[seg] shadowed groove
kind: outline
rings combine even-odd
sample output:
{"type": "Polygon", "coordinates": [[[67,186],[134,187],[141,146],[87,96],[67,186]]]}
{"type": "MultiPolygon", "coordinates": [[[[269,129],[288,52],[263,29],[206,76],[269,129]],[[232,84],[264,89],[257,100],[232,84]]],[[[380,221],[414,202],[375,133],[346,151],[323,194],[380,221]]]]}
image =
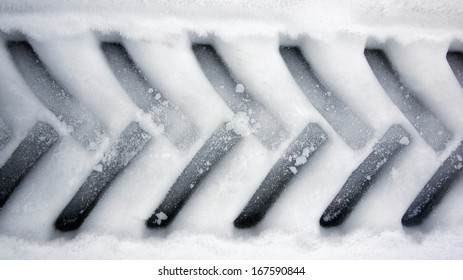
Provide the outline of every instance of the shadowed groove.
{"type": "Polygon", "coordinates": [[[373,136],[373,129],[360,119],[354,111],[333,92],[325,88],[318,78],[298,47],[280,47],[280,53],[294,79],[302,91],[320,114],[327,120],[330,125],[346,143],[353,149],[362,149],[373,136]]]}
{"type": "Polygon", "coordinates": [[[102,43],[102,49],[110,67],[121,85],[136,105],[146,112],[150,114],[154,122],[158,125],[162,125],[168,139],[181,149],[185,149],[189,147],[197,140],[198,136],[197,128],[177,106],[173,104],[163,96],[159,89],[153,87],[133,61],[122,45],[117,43],[102,43]]]}
{"type": "Polygon", "coordinates": [[[373,148],[373,150],[357,169],[353,171],[339,192],[324,212],[320,220],[320,226],[327,227],[337,226],[344,222],[344,221],[368,190],[375,179],[384,169],[387,163],[402,150],[403,147],[410,143],[409,134],[399,125],[395,124],[389,128],[379,141],[373,148]]]}
{"type": "Polygon", "coordinates": [[[252,197],[246,206],[235,220],[234,225],[238,228],[246,228],[254,226],[262,220],[267,212],[277,200],[281,194],[288,186],[290,182],[300,171],[303,166],[309,159],[325,142],[328,138],[325,132],[317,124],[311,122],[291,144],[270,171],[252,197]]]}
{"type": "Polygon", "coordinates": [[[446,194],[447,194],[454,183],[461,175],[463,170],[463,142],[460,142],[460,144],[454,152],[444,161],[436,172],[427,183],[420,192],[411,204],[402,218],[402,224],[405,226],[416,226],[422,224],[423,222],[439,204],[446,194]]]}
{"type": "Polygon", "coordinates": [[[25,42],[9,42],[8,47],[14,62],[21,75],[31,90],[45,106],[67,125],[68,131],[75,138],[86,148],[90,150],[96,150],[99,146],[102,140],[104,132],[104,128],[96,117],[74,97],[65,90],[50,74],[29,43],[25,42]]]}
{"type": "Polygon", "coordinates": [[[146,223],[147,227],[152,228],[166,227],[171,223],[188,200],[200,185],[202,181],[217,164],[242,138],[240,135],[236,134],[233,129],[229,130],[226,124],[222,124],[203,145],[183,171],[170,189],[162,202],[153,213],[146,223]]]}
{"type": "Polygon", "coordinates": [[[7,161],[0,169],[0,207],[1,209],[11,195],[15,190],[26,175],[37,163],[42,156],[58,141],[59,137],[55,130],[48,124],[43,122],[38,122],[21,142],[7,161]]]}
{"type": "Polygon", "coordinates": [[[418,132],[423,139],[437,152],[444,151],[448,143],[453,137],[452,132],[418,99],[415,96],[404,84],[401,80],[399,75],[391,63],[386,55],[382,50],[374,49],[365,49],[365,56],[372,70],[380,84],[393,102],[399,109],[418,132]]]}
{"type": "Polygon", "coordinates": [[[151,136],[141,129],[137,123],[131,123],[112,144],[110,148],[105,153],[102,160],[96,165],[90,175],[58,217],[55,223],[55,227],[61,231],[70,231],[79,228],[91,212],[97,203],[109,187],[111,183],[142,150],[151,139],[151,136]]]}
{"type": "Polygon", "coordinates": [[[211,45],[195,44],[193,50],[202,69],[205,75],[216,91],[219,95],[231,109],[236,114],[242,113],[246,114],[249,118],[250,127],[257,138],[263,145],[270,149],[276,149],[287,136],[287,132],[282,123],[248,93],[248,91],[244,85],[236,81],[234,77],[222,59],[211,45]]]}
{"type": "Polygon", "coordinates": [[[12,136],[12,132],[6,125],[2,119],[0,119],[0,150],[11,140],[12,136]]]}
{"type": "Polygon", "coordinates": [[[456,78],[462,87],[463,87],[463,53],[461,52],[457,52],[451,51],[453,52],[448,52],[446,57],[449,64],[456,78]]]}

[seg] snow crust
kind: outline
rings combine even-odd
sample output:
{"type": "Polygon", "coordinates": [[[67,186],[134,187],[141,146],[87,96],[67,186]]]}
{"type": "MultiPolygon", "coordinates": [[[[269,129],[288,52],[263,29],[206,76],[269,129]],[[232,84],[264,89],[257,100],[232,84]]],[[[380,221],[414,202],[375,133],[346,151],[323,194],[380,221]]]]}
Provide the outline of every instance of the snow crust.
{"type": "MultiPolygon", "coordinates": [[[[13,137],[0,152],[0,165],[4,163],[37,120],[49,122],[63,138],[27,177],[0,212],[0,258],[5,259],[151,259],[318,258],[391,258],[434,259],[463,258],[463,207],[463,181],[459,180],[425,224],[417,229],[403,229],[400,218],[419,191],[463,137],[463,91],[444,57],[448,49],[463,50],[463,5],[460,0],[406,1],[394,0],[266,1],[246,0],[156,1],[102,0],[92,1],[20,0],[4,0],[0,5],[0,117],[13,132],[13,137]],[[10,38],[28,39],[56,78],[99,119],[114,138],[131,122],[137,120],[154,140],[114,182],[78,232],[64,234],[54,230],[53,222],[93,169],[97,170],[105,145],[95,153],[85,150],[68,132],[66,126],[41,104],[16,70],[3,43],[10,38]],[[178,150],[124,92],[106,64],[98,45],[99,40],[120,41],[149,81],[191,118],[199,128],[199,139],[187,150],[178,150]],[[214,44],[233,73],[239,73],[242,84],[236,86],[236,92],[248,92],[284,123],[291,135],[277,150],[269,151],[251,134],[247,126],[250,120],[243,114],[233,115],[205,77],[191,50],[191,40],[214,44]],[[247,231],[233,228],[233,221],[287,146],[309,122],[319,123],[330,139],[304,171],[300,172],[258,226],[247,231]],[[277,51],[280,44],[298,45],[325,86],[335,92],[374,129],[374,139],[361,150],[351,150],[313,107],[298,87],[277,51]],[[165,230],[148,230],[144,222],[160,202],[183,169],[214,130],[224,122],[245,138],[200,185],[190,186],[198,189],[172,224],[165,230]],[[349,176],[370,152],[374,144],[392,123],[400,123],[412,136],[400,142],[408,147],[374,183],[370,191],[342,226],[331,229],[320,229],[318,219],[349,176]],[[430,148],[385,93],[366,62],[363,52],[366,45],[385,47],[408,87],[419,93],[417,97],[447,125],[454,134],[454,139],[440,155],[430,148]]],[[[307,154],[295,158],[296,166],[305,163],[307,154]]]]}

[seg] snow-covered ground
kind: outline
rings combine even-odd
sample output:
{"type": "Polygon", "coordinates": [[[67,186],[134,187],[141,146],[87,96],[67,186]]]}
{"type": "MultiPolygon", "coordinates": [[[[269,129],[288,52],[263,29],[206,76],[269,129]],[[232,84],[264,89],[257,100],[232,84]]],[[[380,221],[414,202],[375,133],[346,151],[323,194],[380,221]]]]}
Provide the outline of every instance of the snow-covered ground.
{"type": "Polygon", "coordinates": [[[62,138],[28,175],[0,211],[0,258],[7,259],[108,259],[167,259],[200,258],[241,259],[364,258],[463,259],[463,206],[463,180],[458,180],[440,205],[422,226],[410,229],[402,227],[401,218],[417,194],[463,138],[463,91],[446,59],[448,49],[463,51],[463,4],[460,0],[432,1],[334,1],[224,1],[214,0],[192,1],[107,1],[3,0],[0,4],[0,117],[13,132],[13,138],[0,152],[0,165],[4,164],[37,120],[46,121],[58,131],[62,138]],[[205,76],[192,50],[191,42],[212,44],[240,83],[236,88],[238,93],[246,92],[271,112],[289,132],[286,139],[276,150],[269,150],[253,135],[247,135],[209,174],[170,226],[165,229],[148,229],[144,223],[164,197],[186,165],[219,125],[233,119],[233,113],[205,76]],[[100,160],[110,138],[118,136],[131,121],[137,121],[154,138],[113,183],[77,232],[63,233],[54,229],[55,220],[100,160]],[[73,130],[59,119],[28,86],[17,69],[6,45],[7,40],[28,40],[53,77],[104,126],[102,145],[96,151],[84,148],[73,135],[73,130]],[[101,41],[121,43],[150,83],[197,127],[197,140],[186,149],[179,149],[160,126],[156,126],[128,95],[113,73],[100,47],[101,41]],[[233,222],[284,150],[308,123],[318,123],[328,136],[328,140],[297,175],[260,224],[251,229],[236,229],[233,222]],[[279,45],[299,46],[324,85],[348,105],[374,131],[372,137],[362,149],[352,150],[308,100],[291,75],[279,52],[279,45]],[[328,229],[319,227],[320,216],[351,174],[365,158],[386,130],[394,123],[401,124],[410,135],[410,143],[376,180],[365,197],[341,226],[328,229]],[[404,82],[452,133],[453,137],[443,152],[438,153],[429,146],[380,85],[364,56],[364,47],[379,47],[385,50],[404,82]]]}

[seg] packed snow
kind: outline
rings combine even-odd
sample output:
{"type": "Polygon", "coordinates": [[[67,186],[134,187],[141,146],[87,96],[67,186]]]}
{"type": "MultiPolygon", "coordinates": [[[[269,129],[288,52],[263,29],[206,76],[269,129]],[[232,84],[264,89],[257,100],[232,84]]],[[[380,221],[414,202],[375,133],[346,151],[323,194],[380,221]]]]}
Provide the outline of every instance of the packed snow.
{"type": "MultiPolygon", "coordinates": [[[[13,135],[0,151],[0,165],[4,164],[37,121],[49,122],[62,138],[24,179],[0,212],[0,258],[5,259],[276,259],[341,259],[365,258],[434,259],[463,258],[463,207],[463,182],[460,178],[425,224],[417,228],[403,228],[400,219],[418,193],[463,137],[463,90],[445,58],[448,49],[463,51],[463,5],[460,0],[407,1],[393,0],[266,1],[248,0],[154,1],[102,0],[78,2],[69,0],[4,0],[0,5],[0,118],[13,135]],[[18,71],[6,45],[9,40],[27,40],[61,86],[99,120],[107,134],[96,151],[83,147],[67,124],[44,105],[18,71]],[[135,120],[153,139],[112,184],[81,227],[76,232],[62,233],[54,229],[55,220],[93,170],[103,171],[100,162],[109,143],[135,120]],[[353,150],[336,132],[315,108],[296,83],[279,51],[281,45],[299,47],[330,96],[335,94],[372,129],[372,137],[362,149],[353,150]],[[122,44],[149,83],[144,90],[156,99],[171,102],[198,129],[187,148],[179,149],[171,135],[134,103],[114,74],[100,46],[100,42],[116,42],[122,44]],[[372,150],[374,145],[391,125],[397,123],[411,135],[399,140],[405,148],[374,181],[370,190],[341,226],[328,229],[319,226],[320,216],[351,174],[372,150]],[[195,154],[221,124],[244,137],[199,184],[186,185],[196,191],[169,227],[162,229],[148,229],[145,223],[195,154]],[[454,135],[444,151],[438,152],[429,146],[381,87],[364,56],[364,47],[385,49],[404,82],[454,135]],[[313,157],[309,148],[288,157],[291,172],[297,174],[260,224],[250,229],[235,229],[233,222],[269,171],[295,138],[310,123],[318,123],[329,138],[313,157]],[[286,130],[270,149],[254,133],[253,116],[248,112],[233,112],[205,75],[192,49],[192,43],[213,45],[238,82],[230,89],[236,94],[250,96],[267,110],[286,130]]],[[[165,213],[156,213],[159,223],[169,218],[165,213]]]]}

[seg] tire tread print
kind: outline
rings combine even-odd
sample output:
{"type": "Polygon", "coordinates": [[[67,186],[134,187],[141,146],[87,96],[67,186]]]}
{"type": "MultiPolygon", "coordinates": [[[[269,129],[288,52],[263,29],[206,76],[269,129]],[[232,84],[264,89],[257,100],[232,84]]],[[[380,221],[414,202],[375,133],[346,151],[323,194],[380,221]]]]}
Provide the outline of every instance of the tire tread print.
{"type": "MultiPolygon", "coordinates": [[[[62,231],[74,230],[80,227],[114,179],[136,155],[140,153],[152,137],[137,125],[139,124],[131,123],[105,154],[104,158],[95,168],[56,221],[55,227],[62,231]]],[[[314,105],[325,118],[343,140],[353,149],[362,149],[372,137],[374,131],[339,99],[325,88],[313,72],[298,47],[281,47],[280,52],[296,82],[314,105]],[[340,115],[349,116],[348,121],[357,124],[356,136],[350,136],[342,131],[342,122],[338,122],[340,115]],[[319,86],[308,90],[304,84],[298,82],[298,75],[309,75],[311,80],[319,86]],[[333,116],[327,117],[323,102],[329,107],[335,108],[333,116]],[[316,94],[323,101],[319,102],[314,99],[316,94]]],[[[221,124],[199,150],[177,179],[161,203],[146,222],[149,229],[168,226],[214,166],[241,141],[242,137],[228,126],[232,122],[221,124]]],[[[393,125],[373,148],[372,152],[352,174],[322,216],[319,223],[323,226],[335,226],[341,224],[373,182],[373,177],[380,173],[384,165],[411,141],[408,133],[399,125],[393,125]]],[[[238,83],[211,45],[194,44],[192,48],[205,74],[216,90],[235,114],[243,112],[270,119],[270,122],[264,122],[269,128],[253,130],[255,136],[269,149],[274,150],[288,135],[285,127],[249,95],[237,87],[238,83]],[[206,65],[207,61],[215,61],[212,68],[223,74],[222,83],[229,86],[227,91],[210,79],[211,71],[206,65]],[[271,137],[264,133],[272,132],[271,137]]],[[[328,139],[326,134],[317,123],[311,123],[304,130],[290,145],[269,173],[234,223],[237,228],[250,228],[259,222],[297,172],[296,166],[290,164],[299,160],[289,155],[303,143],[310,143],[309,153],[305,155],[302,149],[298,156],[304,156],[305,160],[328,139]],[[265,202],[255,200],[257,196],[266,196],[265,202]],[[275,188],[265,188],[274,182],[275,188]]],[[[427,143],[438,152],[443,151],[453,136],[452,132],[404,86],[384,52],[380,50],[365,49],[365,57],[381,85],[392,84],[401,90],[392,94],[386,91],[394,103],[404,114],[427,143]],[[426,115],[422,122],[411,116],[411,108],[418,108],[417,113],[426,115]],[[430,122],[432,129],[424,131],[430,122]]],[[[426,185],[404,215],[402,222],[405,226],[420,225],[448,191],[460,172],[462,159],[461,145],[449,156],[426,185]]],[[[29,75],[29,80],[25,79],[33,91],[35,87],[51,88],[51,94],[56,97],[37,97],[58,116],[62,115],[53,108],[47,103],[46,98],[64,97],[65,102],[70,99],[77,104],[81,104],[62,89],[46,70],[33,50],[27,42],[9,42],[8,47],[18,68],[23,76],[29,75]],[[31,71],[43,76],[41,81],[31,84],[30,74],[18,58],[22,54],[36,60],[36,69],[31,71]]],[[[31,132],[34,136],[38,126],[47,131],[45,138],[49,144],[36,149],[41,152],[21,173],[21,179],[35,163],[59,138],[58,134],[47,124],[39,122],[31,132]]],[[[121,44],[107,44],[103,43],[102,47],[108,59],[121,59],[135,71],[140,74],[121,44]],[[113,57],[109,57],[108,52],[113,47],[113,57]]],[[[463,55],[458,52],[448,52],[447,59],[457,79],[461,83],[463,60],[463,55]]],[[[30,143],[30,134],[17,149],[34,149],[34,145],[30,143]]],[[[7,126],[0,126],[0,136],[8,134],[0,139],[10,139],[7,126]]],[[[96,127],[91,133],[104,134],[104,129],[96,119],[96,127]]],[[[181,150],[189,147],[194,140],[185,145],[176,143],[181,150]]],[[[11,167],[9,161],[15,158],[14,153],[1,170],[11,167]]],[[[194,124],[188,123],[186,131],[195,131],[194,124]]],[[[117,65],[109,63],[117,77],[117,65]]],[[[89,113],[83,106],[79,105],[77,109],[89,113]]],[[[80,139],[84,146],[89,147],[88,141],[80,139]]],[[[7,189],[7,184],[2,181],[1,189],[7,189]]],[[[20,178],[15,181],[13,189],[19,184],[20,178]]],[[[4,145],[8,140],[2,140],[4,145]]],[[[10,196],[11,190],[5,200],[10,196]]]]}

